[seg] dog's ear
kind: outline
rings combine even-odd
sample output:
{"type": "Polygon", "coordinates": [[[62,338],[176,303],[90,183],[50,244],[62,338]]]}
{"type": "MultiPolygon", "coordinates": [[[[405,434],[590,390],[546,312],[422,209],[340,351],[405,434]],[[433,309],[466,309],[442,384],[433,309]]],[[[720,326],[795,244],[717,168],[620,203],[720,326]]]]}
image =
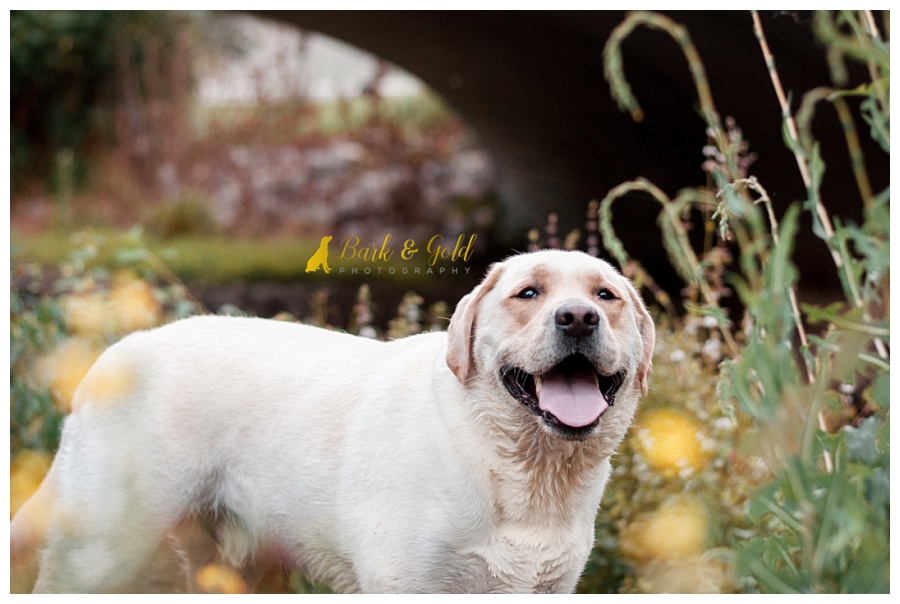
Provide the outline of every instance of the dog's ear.
{"type": "Polygon", "coordinates": [[[482,283],[459,301],[453,314],[448,329],[448,341],[446,357],[447,365],[462,384],[467,380],[474,369],[474,359],[473,346],[478,309],[483,298],[495,285],[503,270],[503,266],[499,264],[493,264],[482,283]]]}
{"type": "Polygon", "coordinates": [[[655,325],[639,294],[629,281],[627,289],[632,300],[635,311],[637,325],[642,341],[642,356],[637,373],[637,380],[644,395],[648,394],[649,384],[649,376],[652,366],[652,358],[655,346],[655,325]]]}

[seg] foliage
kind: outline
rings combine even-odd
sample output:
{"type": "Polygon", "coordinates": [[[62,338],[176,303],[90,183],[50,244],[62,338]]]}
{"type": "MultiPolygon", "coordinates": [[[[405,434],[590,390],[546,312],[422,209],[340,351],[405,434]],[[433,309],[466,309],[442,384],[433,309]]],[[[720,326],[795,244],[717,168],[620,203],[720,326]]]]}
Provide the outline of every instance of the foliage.
{"type": "MultiPolygon", "coordinates": [[[[783,110],[785,137],[807,187],[807,201],[790,208],[778,222],[765,188],[750,174],[746,146],[735,123],[719,119],[700,59],[685,30],[659,14],[633,13],[612,35],[606,50],[607,76],[620,106],[639,118],[641,111],[623,76],[619,43],[638,25],[665,30],[679,43],[691,67],[711,142],[706,166],[715,188],[683,190],[672,200],[648,181],[638,180],[616,187],[598,206],[605,247],[639,283],[650,278],[615,237],[610,220],[612,202],[628,191],[643,190],[662,205],[659,220],[671,260],[687,284],[688,309],[709,319],[723,345],[716,396],[719,411],[703,410],[742,425],[740,441],[715,461],[728,470],[704,489],[707,496],[724,492],[741,504],[741,514],[710,533],[712,549],[734,570],[733,581],[709,585],[707,572],[698,574],[695,583],[678,583],[686,591],[734,589],[782,593],[889,592],[888,546],[889,522],[889,317],[887,305],[889,253],[889,192],[872,195],[844,96],[865,96],[862,108],[873,137],[889,152],[889,48],[879,37],[872,14],[851,12],[817,14],[816,28],[836,59],[866,62],[873,82],[856,90],[814,90],[805,97],[794,119],[757,16],[753,14],[754,29],[783,110]],[[824,100],[834,103],[844,129],[865,208],[862,225],[829,216],[820,187],[825,166],[808,126],[813,105],[824,100]],[[846,304],[798,305],[791,254],[801,210],[813,215],[813,231],[823,240],[844,288],[846,304]],[[717,222],[720,243],[698,255],[684,235],[683,215],[691,206],[707,211],[708,220],[717,222]],[[732,289],[745,309],[739,333],[721,305],[722,296],[732,289]],[[762,463],[764,474],[734,485],[735,469],[762,463]],[[726,245],[736,249],[736,266],[729,265],[726,245]],[[809,325],[825,326],[821,335],[806,335],[809,325]]],[[[669,588],[654,579],[674,577],[665,566],[637,563],[635,569],[612,566],[602,558],[592,561],[625,590],[669,588]]],[[[600,535],[621,536],[632,511],[616,510],[624,488],[629,502],[642,501],[651,494],[647,480],[635,475],[613,486],[612,526],[600,526],[600,535]]],[[[664,493],[692,491],[680,478],[652,484],[664,493]]],[[[629,475],[638,456],[626,456],[620,472],[629,475]]],[[[661,362],[655,366],[656,380],[661,377],[661,362]]],[[[616,545],[625,553],[624,539],[616,545]]]]}
{"type": "Polygon", "coordinates": [[[111,269],[94,263],[100,243],[96,238],[84,237],[72,251],[68,259],[51,275],[33,263],[16,263],[13,268],[10,313],[10,380],[11,384],[10,449],[13,454],[28,451],[54,452],[58,446],[62,420],[71,407],[71,398],[75,388],[103,348],[130,332],[155,326],[164,321],[198,312],[200,305],[190,297],[185,288],[143,247],[137,233],[132,233],[130,241],[121,247],[111,269]]]}
{"type": "Polygon", "coordinates": [[[50,171],[56,152],[68,148],[79,148],[86,144],[91,128],[91,108],[100,102],[101,95],[109,92],[109,77],[113,70],[114,23],[122,17],[116,13],[90,13],[22,11],[10,11],[10,84],[11,106],[11,171],[13,181],[23,173],[50,171]]]}
{"type": "Polygon", "coordinates": [[[149,232],[165,240],[176,238],[209,236],[216,233],[217,227],[216,221],[208,201],[200,194],[190,191],[184,191],[177,197],[156,206],[152,209],[145,221],[145,226],[149,232]]]}
{"type": "Polygon", "coordinates": [[[35,388],[24,377],[26,373],[25,368],[31,359],[50,349],[64,337],[65,331],[60,309],[52,298],[34,297],[26,289],[11,292],[10,305],[10,380],[11,402],[10,422],[11,426],[10,441],[11,451],[30,450],[56,451],[59,435],[63,413],[55,407],[52,397],[48,391],[35,388]]]}
{"type": "Polygon", "coordinates": [[[150,11],[10,11],[11,176],[15,187],[29,178],[50,179],[55,186],[57,165],[61,153],[71,153],[77,163],[74,170],[80,181],[86,176],[84,159],[93,146],[114,136],[107,125],[113,123],[113,103],[122,93],[117,79],[122,63],[140,63],[147,59],[146,46],[149,34],[167,31],[174,36],[183,20],[177,13],[150,11]]]}
{"type": "Polygon", "coordinates": [[[170,237],[192,231],[212,231],[235,235],[311,237],[322,233],[377,238],[396,227],[416,236],[442,231],[488,229],[497,212],[491,190],[494,175],[487,154],[478,150],[471,132],[434,94],[391,100],[379,96],[380,68],[362,96],[319,104],[309,97],[295,59],[284,52],[260,69],[277,81],[296,82],[285,95],[273,95],[256,69],[245,66],[253,83],[234,83],[251,99],[215,101],[195,90],[195,75],[242,50],[241,25],[249,17],[217,12],[160,11],[21,11],[12,13],[11,42],[13,221],[46,228],[47,214],[61,227],[83,226],[86,221],[127,228],[142,220],[149,231],[170,237]],[[35,206],[56,206],[44,214],[35,206]]]}

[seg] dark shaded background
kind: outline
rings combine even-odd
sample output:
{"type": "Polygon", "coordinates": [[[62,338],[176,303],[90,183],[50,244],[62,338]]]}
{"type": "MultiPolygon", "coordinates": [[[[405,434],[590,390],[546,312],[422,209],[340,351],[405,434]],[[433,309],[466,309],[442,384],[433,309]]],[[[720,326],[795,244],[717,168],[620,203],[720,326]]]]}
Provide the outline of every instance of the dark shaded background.
{"type": "MultiPolygon", "coordinates": [[[[548,212],[559,212],[561,232],[581,226],[587,200],[603,197],[614,185],[641,176],[648,178],[672,197],[682,188],[704,183],[702,147],[706,144],[705,127],[696,109],[696,95],[686,62],[676,43],[664,33],[640,28],[624,43],[624,68],[646,117],[638,124],[616,108],[603,75],[602,51],[612,29],[624,20],[625,11],[537,11],[515,12],[426,11],[253,11],[259,15],[316,30],[369,50],[412,72],[441,94],[474,128],[496,161],[501,195],[507,214],[496,241],[500,248],[523,240],[525,229],[544,223],[548,212]]],[[[758,158],[750,170],[770,192],[778,212],[807,197],[793,157],[783,142],[780,110],[747,11],[664,11],[670,18],[686,26],[704,62],[719,114],[733,117],[758,158]]],[[[767,11],[760,15],[783,84],[796,106],[805,91],[832,83],[824,48],[814,39],[809,12],[767,11]]],[[[813,124],[828,169],[823,186],[825,204],[835,215],[855,219],[861,206],[840,124],[833,110],[822,103],[813,124]]],[[[681,286],[666,262],[660,236],[645,218],[655,207],[635,197],[634,203],[616,203],[616,226],[629,251],[644,262],[668,290],[681,286]]],[[[832,268],[818,261],[825,244],[812,235],[808,216],[797,245],[797,260],[803,275],[802,289],[807,296],[827,295],[839,287],[832,268]]],[[[875,191],[883,189],[889,182],[889,158],[866,137],[867,125],[858,124],[875,191]]],[[[851,87],[867,77],[860,66],[850,66],[851,87]]]]}

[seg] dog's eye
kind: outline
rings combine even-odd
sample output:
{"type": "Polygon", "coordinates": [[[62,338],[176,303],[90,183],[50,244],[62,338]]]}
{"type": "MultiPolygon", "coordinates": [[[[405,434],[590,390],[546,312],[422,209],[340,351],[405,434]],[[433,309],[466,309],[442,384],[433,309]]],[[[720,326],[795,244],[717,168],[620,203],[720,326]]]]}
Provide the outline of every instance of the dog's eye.
{"type": "Polygon", "coordinates": [[[539,293],[536,288],[532,287],[527,287],[519,292],[516,296],[518,298],[525,299],[529,299],[538,297],[539,293]]]}
{"type": "Polygon", "coordinates": [[[616,297],[609,289],[603,288],[598,292],[597,296],[602,300],[613,300],[617,299],[616,297]]]}

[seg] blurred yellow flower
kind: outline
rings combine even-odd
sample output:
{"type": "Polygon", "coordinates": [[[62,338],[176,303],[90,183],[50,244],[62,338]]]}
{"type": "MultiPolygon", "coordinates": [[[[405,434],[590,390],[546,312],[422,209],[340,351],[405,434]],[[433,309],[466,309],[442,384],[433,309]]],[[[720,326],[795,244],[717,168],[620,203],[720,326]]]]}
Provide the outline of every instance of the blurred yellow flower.
{"type": "Polygon", "coordinates": [[[36,368],[36,379],[39,384],[49,389],[58,407],[66,413],[71,412],[73,395],[77,387],[103,350],[91,341],[84,338],[71,338],[62,342],[47,355],[40,359],[36,368]]]}
{"type": "Polygon", "coordinates": [[[642,515],[622,529],[620,536],[620,546],[624,554],[635,560],[679,560],[702,553],[707,535],[706,512],[701,505],[691,502],[678,501],[663,506],[654,512],[642,515]]]}
{"type": "Polygon", "coordinates": [[[658,409],[647,412],[638,418],[636,436],[640,450],[649,465],[667,476],[690,474],[702,468],[709,458],[709,453],[702,446],[702,431],[699,425],[683,413],[672,409],[658,409]]]}
{"type": "Polygon", "coordinates": [[[636,574],[645,593],[733,593],[734,586],[732,578],[734,568],[717,552],[711,551],[700,555],[678,560],[652,560],[640,565],[636,574]]]}
{"type": "Polygon", "coordinates": [[[113,328],[112,320],[104,295],[96,293],[70,295],[63,298],[60,302],[65,324],[72,333],[86,337],[101,338],[108,334],[113,328]]]}
{"type": "Polygon", "coordinates": [[[239,572],[230,566],[218,563],[210,563],[199,569],[195,575],[195,580],[198,592],[204,593],[225,594],[239,594],[248,592],[247,586],[239,572]]]}
{"type": "Polygon", "coordinates": [[[110,314],[112,315],[117,333],[128,333],[153,327],[159,324],[162,316],[162,309],[155,297],[151,286],[145,282],[131,277],[125,277],[116,281],[111,290],[108,301],[110,314]]]}
{"type": "Polygon", "coordinates": [[[23,450],[10,462],[10,518],[12,518],[25,502],[36,491],[50,467],[52,460],[52,455],[48,452],[29,450],[23,450]]]}
{"type": "Polygon", "coordinates": [[[147,283],[129,275],[117,277],[108,293],[95,292],[69,295],[63,298],[60,302],[65,323],[69,330],[76,335],[100,339],[113,335],[120,335],[153,327],[159,324],[162,317],[162,307],[155,297],[151,286],[147,283]]]}

